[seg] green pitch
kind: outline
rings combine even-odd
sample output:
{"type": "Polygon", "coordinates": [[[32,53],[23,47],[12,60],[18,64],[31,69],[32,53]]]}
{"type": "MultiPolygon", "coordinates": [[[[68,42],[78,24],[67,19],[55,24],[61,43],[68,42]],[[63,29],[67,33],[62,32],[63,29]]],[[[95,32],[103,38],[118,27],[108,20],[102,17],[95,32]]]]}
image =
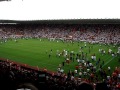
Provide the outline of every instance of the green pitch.
{"type": "MultiPolygon", "coordinates": [[[[64,49],[70,51],[75,51],[73,52],[78,53],[80,49],[80,47],[83,47],[83,52],[86,53],[87,53],[87,59],[91,61],[91,55],[96,54],[96,59],[100,58],[100,59],[105,61],[104,65],[102,66],[106,69],[109,65],[113,69],[117,66],[119,66],[120,68],[120,62],[118,60],[120,57],[120,56],[112,57],[111,54],[109,54],[107,53],[109,48],[113,50],[111,51],[117,52],[119,46],[107,45],[102,45],[100,46],[100,44],[88,44],[87,42],[87,47],[84,47],[84,42],[74,42],[74,44],[70,43],[71,42],[64,43],[61,41],[49,41],[46,39],[42,39],[40,42],[40,39],[29,39],[27,40],[23,39],[19,39],[18,42],[13,41],[15,40],[10,40],[5,43],[0,43],[0,57],[3,58],[4,58],[17,62],[30,65],[31,66],[38,66],[40,68],[46,68],[51,71],[57,71],[58,65],[63,63],[61,62],[65,61],[65,58],[63,56],[59,57],[56,56],[57,51],[58,49],[61,53],[64,49]],[[99,50],[100,48],[104,49],[106,51],[106,55],[101,55],[99,52],[99,50]],[[90,50],[90,54],[89,51],[89,46],[93,47],[90,50]],[[51,52],[51,56],[49,59],[49,55],[51,52]],[[52,48],[52,53],[51,51],[52,48]]],[[[65,62],[65,65],[66,66],[62,67],[65,71],[66,72],[68,72],[68,70],[74,70],[76,65],[78,65],[77,61],[75,60],[73,63],[72,60],[68,66],[65,62]]],[[[96,63],[94,60],[92,63],[96,63]]]]}

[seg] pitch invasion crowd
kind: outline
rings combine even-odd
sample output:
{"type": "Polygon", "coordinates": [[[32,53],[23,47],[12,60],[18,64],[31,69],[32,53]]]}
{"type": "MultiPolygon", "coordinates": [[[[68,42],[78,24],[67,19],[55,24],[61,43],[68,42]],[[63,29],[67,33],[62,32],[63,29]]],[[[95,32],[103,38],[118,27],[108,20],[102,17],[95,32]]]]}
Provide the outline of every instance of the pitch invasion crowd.
{"type": "MultiPolygon", "coordinates": [[[[6,60],[1,60],[0,63],[0,81],[11,81],[7,84],[9,85],[12,81],[13,85],[16,85],[22,82],[30,82],[34,83],[37,88],[41,88],[53,90],[59,89],[60,90],[81,90],[81,87],[84,88],[83,90],[119,90],[120,88],[120,69],[119,67],[115,67],[115,69],[112,73],[111,68],[110,66],[106,72],[102,67],[104,65],[104,61],[100,59],[97,60],[96,59],[95,55],[91,56],[92,61],[96,60],[96,64],[97,65],[95,66],[90,62],[86,60],[83,60],[87,55],[84,53],[80,56],[75,54],[76,58],[80,58],[82,57],[82,60],[77,59],[76,59],[79,65],[75,66],[75,70],[72,72],[70,71],[66,74],[62,73],[65,71],[62,68],[66,63],[63,62],[63,63],[59,65],[57,73],[48,73],[47,68],[42,71],[40,71],[23,66],[20,65],[6,60]],[[46,75],[43,82],[41,82],[41,73],[46,73],[46,75]],[[89,87],[85,89],[86,85],[83,87],[81,86],[83,82],[89,85],[89,87]],[[99,66],[99,70],[97,71],[96,67],[98,65],[99,66]],[[102,86],[99,86],[101,82],[102,86]],[[39,87],[42,85],[44,87],[39,87]]],[[[14,38],[54,38],[56,39],[65,38],[72,35],[72,39],[75,40],[85,41],[92,42],[92,41],[101,43],[114,44],[120,44],[120,25],[32,25],[34,26],[26,25],[1,25],[0,28],[0,37],[1,39],[14,38]]],[[[69,64],[69,60],[71,57],[71,61],[73,59],[74,53],[71,52],[68,61],[66,60],[67,64],[69,64]]],[[[110,54],[114,57],[118,56],[119,55],[112,53],[110,49],[108,54],[110,54]]],[[[100,53],[104,54],[104,50],[99,50],[100,53]]],[[[118,60],[118,63],[120,63],[120,60],[118,60]]],[[[13,86],[15,88],[19,88],[17,87],[13,86]]]]}
{"type": "Polygon", "coordinates": [[[29,38],[33,37],[40,38],[51,38],[60,39],[64,39],[69,36],[72,36],[72,39],[75,40],[85,41],[92,42],[92,41],[101,43],[105,43],[109,44],[111,43],[116,44],[120,44],[120,25],[0,25],[0,38],[11,38],[24,37],[29,38]]]}

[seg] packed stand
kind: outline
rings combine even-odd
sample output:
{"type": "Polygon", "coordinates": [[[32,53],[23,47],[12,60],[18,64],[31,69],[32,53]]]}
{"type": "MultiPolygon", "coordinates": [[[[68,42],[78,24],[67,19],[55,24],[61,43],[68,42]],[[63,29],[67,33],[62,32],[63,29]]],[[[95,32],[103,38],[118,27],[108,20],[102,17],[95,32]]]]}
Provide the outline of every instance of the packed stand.
{"type": "Polygon", "coordinates": [[[34,25],[21,25],[17,24],[19,25],[0,25],[0,38],[13,38],[17,37],[30,38],[51,38],[60,39],[64,39],[68,36],[72,36],[73,40],[82,41],[95,42],[111,44],[120,44],[120,25],[109,24],[107,25],[97,25],[99,24],[91,25],[80,25],[82,24],[78,25],[50,25],[52,24],[44,25],[38,25],[40,24],[34,25]]]}

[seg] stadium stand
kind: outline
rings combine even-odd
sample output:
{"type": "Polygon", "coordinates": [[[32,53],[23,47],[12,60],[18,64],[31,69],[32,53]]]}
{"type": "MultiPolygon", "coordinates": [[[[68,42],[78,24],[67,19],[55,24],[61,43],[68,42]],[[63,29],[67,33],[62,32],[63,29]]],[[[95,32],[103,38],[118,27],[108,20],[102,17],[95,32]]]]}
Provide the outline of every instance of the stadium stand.
{"type": "Polygon", "coordinates": [[[68,36],[72,36],[73,40],[78,40],[82,41],[102,43],[113,44],[120,44],[120,25],[97,25],[99,24],[95,25],[39,25],[41,26],[37,25],[31,25],[33,26],[27,25],[21,25],[17,24],[19,25],[1,25],[0,28],[1,28],[0,31],[0,38],[22,38],[20,37],[25,38],[47,38],[64,39],[64,41],[67,37],[68,36]]]}

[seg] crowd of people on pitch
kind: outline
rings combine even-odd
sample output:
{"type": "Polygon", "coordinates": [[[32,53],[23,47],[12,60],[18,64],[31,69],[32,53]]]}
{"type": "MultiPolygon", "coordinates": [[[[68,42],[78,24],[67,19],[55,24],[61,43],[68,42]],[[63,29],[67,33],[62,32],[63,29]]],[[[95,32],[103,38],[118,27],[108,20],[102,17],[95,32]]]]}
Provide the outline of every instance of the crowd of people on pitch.
{"type": "Polygon", "coordinates": [[[95,42],[104,43],[111,44],[109,43],[116,44],[120,44],[120,25],[110,25],[112,24],[106,25],[96,25],[98,24],[92,25],[80,25],[82,24],[74,25],[53,25],[47,24],[49,25],[45,24],[47,25],[0,25],[0,38],[13,38],[17,37],[16,38],[20,37],[27,38],[50,38],[61,39],[61,38],[65,40],[66,37],[71,36],[72,36],[73,41],[74,40],[85,41],[93,42],[93,41],[95,42]]]}
{"type": "Polygon", "coordinates": [[[58,73],[50,72],[48,73],[47,69],[45,69],[41,70],[29,67],[25,65],[21,65],[11,61],[7,60],[0,60],[0,80],[1,88],[4,88],[4,90],[15,90],[19,89],[19,84],[27,82],[31,83],[39,90],[44,90],[42,89],[49,90],[82,90],[80,89],[87,90],[120,90],[120,68],[116,67],[114,71],[111,74],[107,75],[103,72],[100,72],[100,76],[101,80],[98,79],[99,76],[96,76],[95,73],[91,74],[89,78],[83,78],[80,76],[76,78],[75,77],[74,78],[75,74],[74,72],[69,72],[68,74],[64,74],[64,73],[60,75],[58,73]]]}

